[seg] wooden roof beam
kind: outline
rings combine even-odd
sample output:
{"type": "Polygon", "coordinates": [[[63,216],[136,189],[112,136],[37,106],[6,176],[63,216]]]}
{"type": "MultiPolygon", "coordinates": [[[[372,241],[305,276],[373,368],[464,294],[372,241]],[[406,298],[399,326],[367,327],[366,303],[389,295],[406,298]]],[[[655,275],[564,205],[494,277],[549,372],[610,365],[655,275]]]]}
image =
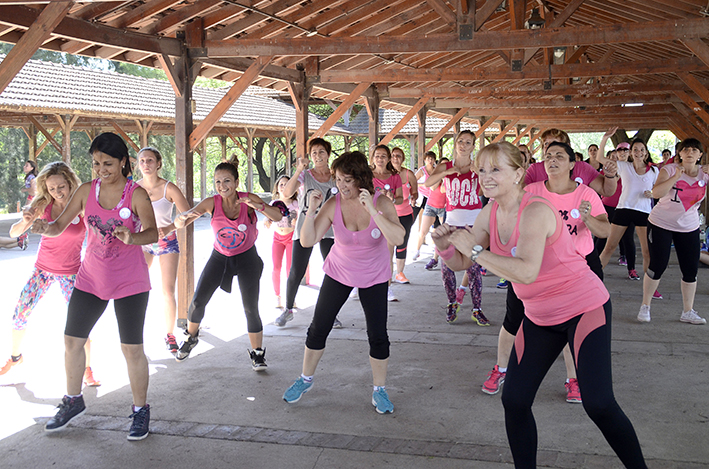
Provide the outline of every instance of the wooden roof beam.
{"type": "Polygon", "coordinates": [[[26,63],[38,49],[50,36],[53,30],[57,27],[73,5],[72,1],[49,3],[38,15],[35,20],[13,48],[8,53],[2,63],[0,63],[0,94],[2,92],[26,63]]]}
{"type": "Polygon", "coordinates": [[[370,82],[364,82],[357,85],[357,86],[352,92],[338,107],[321,126],[318,130],[313,133],[313,138],[322,137],[330,130],[339,119],[362,95],[371,84],[370,82]]]}
{"type": "Polygon", "coordinates": [[[471,108],[463,108],[458,111],[443,127],[426,145],[424,149],[428,151],[444,137],[450,129],[464,117],[468,112],[471,108]]]}
{"type": "Polygon", "coordinates": [[[519,120],[520,119],[517,119],[512,121],[503,129],[502,129],[498,135],[491,143],[496,143],[500,141],[507,135],[510,130],[512,130],[519,120]]]}
{"type": "Polygon", "coordinates": [[[384,138],[380,140],[379,144],[385,145],[395,138],[401,129],[417,114],[420,109],[424,107],[429,100],[429,98],[425,97],[419,100],[400,120],[384,138]]]}
{"type": "Polygon", "coordinates": [[[478,131],[475,132],[475,135],[476,139],[480,138],[489,127],[497,120],[499,116],[493,116],[488,119],[485,123],[480,125],[478,131]]]}
{"type": "Polygon", "coordinates": [[[118,134],[122,136],[125,141],[137,152],[141,149],[130,137],[126,131],[122,128],[118,122],[114,120],[110,120],[110,123],[118,133],[118,134]]]}
{"type": "MultiPolygon", "coordinates": [[[[583,3],[586,0],[572,0],[561,13],[560,13],[547,25],[542,29],[549,29],[560,28],[583,3]]],[[[532,49],[525,50],[524,64],[528,63],[534,55],[538,52],[539,48],[532,49]]],[[[554,47],[554,45],[549,45],[545,47],[554,47]]],[[[584,43],[586,42],[580,42],[578,44],[584,43]]],[[[571,44],[572,46],[577,44],[571,44]]]]}
{"type": "Polygon", "coordinates": [[[165,72],[166,76],[172,87],[176,97],[182,97],[182,81],[169,56],[165,54],[159,54],[157,58],[163,71],[165,72]]]}
{"type": "Polygon", "coordinates": [[[524,108],[528,109],[547,108],[574,108],[579,106],[586,107],[609,106],[620,106],[627,103],[660,104],[677,101],[677,98],[668,93],[660,95],[636,96],[632,95],[603,97],[581,97],[577,96],[559,97],[549,99],[542,97],[538,99],[454,99],[436,99],[435,108],[449,108],[472,107],[476,109],[497,108],[524,108]]]}
{"type": "Polygon", "coordinates": [[[682,43],[696,55],[702,61],[709,66],[709,46],[705,43],[699,38],[686,38],[684,39],[680,39],[682,43]]]}
{"type": "Polygon", "coordinates": [[[442,19],[451,27],[455,27],[456,23],[456,14],[448,7],[447,3],[443,0],[426,0],[426,2],[435,12],[439,14],[442,19]]]}
{"type": "Polygon", "coordinates": [[[475,31],[479,31],[483,25],[495,12],[504,0],[486,0],[482,7],[476,11],[475,16],[475,31]]]}
{"type": "Polygon", "coordinates": [[[700,105],[689,96],[686,92],[682,91],[675,91],[676,96],[688,107],[701,119],[706,123],[709,124],[709,113],[700,105]]]}
{"type": "Polygon", "coordinates": [[[53,145],[60,155],[62,154],[62,147],[57,143],[53,137],[57,133],[58,129],[53,133],[55,134],[50,133],[34,116],[28,115],[27,117],[30,122],[35,125],[35,126],[45,137],[49,143],[53,145]]]}
{"type": "Polygon", "coordinates": [[[688,73],[682,72],[677,72],[677,74],[682,81],[688,86],[707,104],[709,104],[709,91],[704,84],[703,84],[696,78],[692,75],[688,73]]]}

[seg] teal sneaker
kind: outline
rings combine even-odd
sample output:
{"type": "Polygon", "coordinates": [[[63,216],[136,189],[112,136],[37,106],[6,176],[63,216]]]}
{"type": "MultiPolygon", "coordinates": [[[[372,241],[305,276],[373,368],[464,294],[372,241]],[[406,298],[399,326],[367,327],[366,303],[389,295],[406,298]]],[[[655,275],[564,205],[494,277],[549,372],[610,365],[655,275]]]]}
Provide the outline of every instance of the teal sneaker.
{"type": "Polygon", "coordinates": [[[312,386],[312,382],[305,382],[303,378],[299,377],[285,392],[283,398],[286,402],[291,403],[295,403],[299,401],[305,392],[306,393],[312,386]]]}
{"type": "Polygon", "coordinates": [[[387,393],[385,389],[381,388],[377,391],[374,391],[372,397],[372,403],[375,407],[376,411],[381,414],[389,413],[393,413],[394,407],[389,398],[387,393]]]}

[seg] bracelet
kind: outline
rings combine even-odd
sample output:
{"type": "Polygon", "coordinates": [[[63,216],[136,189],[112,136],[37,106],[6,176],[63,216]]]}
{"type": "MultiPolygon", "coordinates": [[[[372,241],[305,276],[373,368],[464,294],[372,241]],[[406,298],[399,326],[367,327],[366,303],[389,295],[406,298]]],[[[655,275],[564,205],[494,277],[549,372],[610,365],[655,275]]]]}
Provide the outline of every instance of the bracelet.
{"type": "Polygon", "coordinates": [[[447,248],[442,251],[437,248],[436,249],[437,253],[438,252],[439,256],[445,260],[450,260],[455,254],[456,250],[455,246],[451,244],[448,248],[447,248]]]}
{"type": "Polygon", "coordinates": [[[383,212],[379,210],[378,210],[376,215],[373,216],[372,218],[373,218],[379,215],[383,215],[383,212]]]}
{"type": "Polygon", "coordinates": [[[258,208],[254,210],[261,212],[265,211],[266,205],[265,203],[262,203],[262,208],[258,209],[258,208]]]}
{"type": "Polygon", "coordinates": [[[305,216],[307,217],[305,218],[310,218],[314,219],[316,216],[316,214],[312,215],[308,212],[306,212],[305,216]]]}
{"type": "Polygon", "coordinates": [[[617,177],[617,175],[610,176],[606,174],[604,174],[605,177],[609,179],[612,179],[617,177]]]}

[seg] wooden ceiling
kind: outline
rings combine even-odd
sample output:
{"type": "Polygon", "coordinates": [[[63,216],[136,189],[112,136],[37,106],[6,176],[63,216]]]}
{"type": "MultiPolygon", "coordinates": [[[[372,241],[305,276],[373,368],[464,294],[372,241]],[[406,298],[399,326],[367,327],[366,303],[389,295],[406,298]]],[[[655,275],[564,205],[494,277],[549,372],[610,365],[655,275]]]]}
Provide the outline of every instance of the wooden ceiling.
{"type": "MultiPolygon", "coordinates": [[[[291,82],[312,86],[311,97],[342,102],[362,83],[371,84],[363,94],[349,98],[361,103],[377,94],[382,106],[407,112],[423,99],[430,115],[449,118],[464,109],[464,119],[486,122],[493,116],[502,127],[512,124],[519,130],[556,127],[571,131],[603,131],[613,124],[629,130],[643,128],[671,130],[680,137],[709,133],[709,44],[709,5],[706,0],[478,0],[258,0],[129,0],[125,1],[49,2],[56,21],[47,23],[48,36],[42,40],[42,48],[163,68],[170,72],[173,60],[185,53],[198,61],[198,75],[234,82],[254,63],[264,63],[254,84],[287,91],[291,82]],[[535,8],[546,23],[539,29],[527,29],[526,23],[535,8]],[[623,106],[642,102],[641,108],[623,106]]],[[[0,41],[18,43],[43,12],[50,17],[48,2],[0,0],[0,41]]]]}

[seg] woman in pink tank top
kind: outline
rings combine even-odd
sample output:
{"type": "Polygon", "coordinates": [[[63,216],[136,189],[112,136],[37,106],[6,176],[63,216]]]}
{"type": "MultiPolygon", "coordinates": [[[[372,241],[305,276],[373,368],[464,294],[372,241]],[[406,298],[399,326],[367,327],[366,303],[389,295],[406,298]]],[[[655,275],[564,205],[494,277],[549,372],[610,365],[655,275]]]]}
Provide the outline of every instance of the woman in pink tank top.
{"type": "Polygon", "coordinates": [[[260,280],[263,268],[263,262],[259,256],[254,244],[258,235],[256,224],[258,220],[255,212],[261,212],[272,221],[280,221],[282,217],[281,208],[267,204],[257,195],[247,192],[238,192],[239,177],[237,167],[228,161],[216,166],[214,173],[214,183],[217,194],[204,199],[192,209],[177,216],[174,223],[179,230],[208,212],[212,216],[211,225],[215,236],[214,249],[200,277],[188,312],[187,339],[180,346],[175,356],[178,362],[185,360],[198,343],[199,326],[204,316],[206,307],[217,288],[221,287],[227,294],[231,292],[233,277],[237,278],[247,322],[248,335],[252,348],[249,352],[253,371],[262,371],[266,370],[265,353],[263,346],[263,328],[258,307],[260,280]]]}
{"type": "MultiPolygon", "coordinates": [[[[12,345],[11,356],[0,371],[0,375],[7,373],[12,367],[21,363],[23,359],[20,348],[30,314],[53,283],[58,282],[67,304],[70,299],[81,260],[81,250],[85,237],[86,229],[82,217],[78,216],[61,235],[55,238],[43,238],[40,244],[34,269],[32,275],[21,292],[13,318],[12,345]]],[[[23,218],[11,227],[10,232],[11,236],[18,236],[26,232],[37,218],[42,218],[50,222],[58,218],[65,208],[71,196],[81,183],[78,177],[66,163],[60,161],[47,164],[36,178],[37,195],[23,212],[23,218]]],[[[85,344],[86,368],[84,374],[84,383],[88,386],[99,386],[100,382],[94,379],[90,364],[90,339],[85,344]]]]}
{"type": "Polygon", "coordinates": [[[612,387],[610,345],[610,326],[611,306],[608,293],[602,282],[588,267],[583,256],[577,250],[556,209],[547,200],[525,192],[523,188],[525,175],[523,159],[518,149],[508,142],[487,145],[477,155],[476,166],[485,196],[495,200],[483,208],[472,228],[453,229],[445,224],[434,233],[434,240],[442,256],[452,269],[461,270],[476,262],[498,275],[510,280],[525,307],[525,317],[515,339],[502,396],[508,439],[516,467],[536,467],[537,430],[532,411],[534,397],[546,373],[566,344],[571,345],[585,410],[599,428],[624,465],[630,468],[646,468],[640,445],[632,425],[615,400],[612,387]]]}
{"type": "Polygon", "coordinates": [[[57,413],[45,426],[46,431],[56,431],[65,427],[71,419],[83,413],[86,409],[81,391],[81,380],[85,364],[84,346],[91,330],[103,313],[109,301],[113,298],[122,351],[126,360],[133,398],[133,422],[128,436],[128,440],[141,440],[149,435],[150,406],[146,403],[149,376],[148,363],[143,350],[143,329],[150,285],[147,266],[140,246],[156,242],[158,233],[152,207],[146,191],[132,181],[128,149],[121,137],[112,133],[103,133],[94,139],[89,150],[98,178],[79,187],[63,212],[53,223],[38,218],[33,225],[33,232],[49,237],[59,237],[77,216],[83,213],[88,233],[86,250],[69,304],[65,334],[66,354],[67,392],[57,413]]]}
{"type": "Polygon", "coordinates": [[[295,403],[311,388],[314,373],[324,352],[326,340],[332,328],[337,315],[353,289],[358,287],[361,303],[366,317],[370,361],[373,377],[373,387],[372,403],[380,414],[393,412],[393,407],[385,388],[389,354],[389,343],[387,331],[387,285],[391,275],[389,251],[387,245],[398,245],[403,241],[404,229],[399,222],[394,206],[390,199],[375,192],[372,173],[365,156],[359,152],[346,152],[332,163],[332,167],[339,193],[324,204],[316,217],[316,210],[324,196],[320,191],[313,191],[301,233],[301,241],[304,246],[313,246],[333,227],[335,243],[324,265],[325,275],[307,336],[301,377],[285,391],[283,398],[287,403],[295,403]]]}
{"type": "Polygon", "coordinates": [[[395,206],[399,217],[399,221],[405,229],[405,236],[402,244],[396,247],[396,264],[397,272],[394,280],[398,283],[406,284],[410,283],[404,272],[406,262],[408,241],[415,218],[416,213],[414,208],[418,195],[418,188],[414,172],[402,166],[405,156],[401,148],[395,147],[391,152],[391,161],[393,166],[397,170],[402,181],[402,188],[403,204],[395,206]]]}

